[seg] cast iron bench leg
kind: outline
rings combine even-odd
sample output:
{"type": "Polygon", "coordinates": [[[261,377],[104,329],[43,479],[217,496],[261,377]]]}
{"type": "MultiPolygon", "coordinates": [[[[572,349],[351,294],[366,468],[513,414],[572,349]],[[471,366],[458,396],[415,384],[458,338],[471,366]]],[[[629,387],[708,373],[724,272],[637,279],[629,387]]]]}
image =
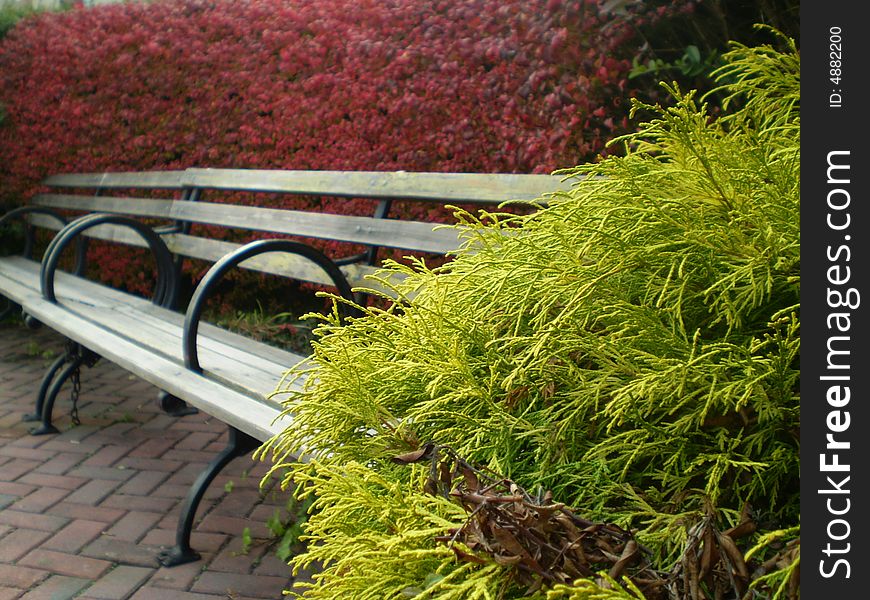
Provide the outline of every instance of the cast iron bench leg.
{"type": "Polygon", "coordinates": [[[199,475],[193,484],[181,510],[176,535],[176,546],[160,552],[157,557],[160,564],[169,567],[183,564],[201,559],[200,554],[193,550],[190,544],[190,539],[196,511],[209,485],[220,471],[233,459],[250,453],[261,444],[257,439],[230,426],[228,444],[199,475]]]}
{"type": "Polygon", "coordinates": [[[160,409],[170,416],[180,417],[199,413],[197,408],[189,405],[183,400],[165,391],[161,390],[157,396],[157,401],[160,409]]]}
{"type": "MultiPolygon", "coordinates": [[[[30,435],[41,435],[59,433],[58,429],[52,424],[53,407],[58,394],[68,379],[81,369],[82,365],[91,367],[98,361],[100,357],[86,348],[74,342],[70,342],[63,356],[59,357],[49,368],[44,377],[37,396],[35,414],[27,414],[23,416],[23,421],[34,421],[41,420],[41,424],[30,430],[30,435]]],[[[77,390],[75,396],[77,401],[77,390]]]]}
{"type": "Polygon", "coordinates": [[[26,422],[33,422],[42,420],[42,414],[46,396],[54,378],[57,373],[67,361],[67,354],[57,358],[48,369],[42,380],[37,396],[34,412],[23,415],[22,420],[26,422]]]}

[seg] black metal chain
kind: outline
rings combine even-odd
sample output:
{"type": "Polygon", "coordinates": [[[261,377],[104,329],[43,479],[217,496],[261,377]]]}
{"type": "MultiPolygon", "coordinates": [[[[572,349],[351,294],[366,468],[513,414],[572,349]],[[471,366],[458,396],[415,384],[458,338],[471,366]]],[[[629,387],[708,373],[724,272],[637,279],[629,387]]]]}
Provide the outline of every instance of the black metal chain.
{"type": "Polygon", "coordinates": [[[76,368],[71,375],[72,388],[70,397],[71,401],[71,406],[70,413],[71,421],[74,426],[77,426],[81,424],[78,414],[78,402],[81,388],[80,379],[80,368],[76,368]]]}
{"type": "MultiPolygon", "coordinates": [[[[80,376],[81,370],[79,366],[70,374],[70,380],[72,385],[70,395],[71,405],[70,412],[71,422],[75,427],[81,424],[78,414],[78,404],[81,388],[80,376]]],[[[72,362],[79,361],[82,354],[82,347],[77,343],[69,340],[67,344],[66,353],[67,361],[72,362]]]]}

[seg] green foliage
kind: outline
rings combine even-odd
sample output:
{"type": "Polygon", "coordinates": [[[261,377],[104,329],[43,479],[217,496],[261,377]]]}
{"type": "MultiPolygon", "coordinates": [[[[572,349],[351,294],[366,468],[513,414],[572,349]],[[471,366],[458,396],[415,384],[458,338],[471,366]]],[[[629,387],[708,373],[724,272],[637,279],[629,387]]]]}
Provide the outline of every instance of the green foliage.
{"type": "MultiPolygon", "coordinates": [[[[0,40],[2,40],[13,27],[20,21],[26,18],[45,11],[62,10],[69,9],[72,5],[72,0],[59,2],[56,7],[52,8],[34,6],[35,2],[5,3],[0,7],[0,40]]],[[[0,124],[3,120],[1,111],[0,110],[0,124]]]]}
{"type": "Polygon", "coordinates": [[[252,538],[251,533],[249,527],[244,527],[242,534],[242,547],[240,553],[242,555],[246,555],[249,553],[252,546],[252,538]]]}
{"type": "MultiPolygon", "coordinates": [[[[723,64],[722,56],[727,50],[732,40],[752,47],[767,42],[767,34],[757,24],[774,28],[795,39],[800,35],[799,0],[766,0],[762,2],[747,2],[732,0],[691,0],[679,2],[668,0],[648,0],[643,4],[663,13],[663,17],[640,28],[639,32],[644,44],[633,59],[630,75],[636,85],[652,85],[659,79],[676,80],[684,87],[709,89],[709,72],[723,64]]],[[[715,96],[710,99],[714,111],[719,103],[715,96]]],[[[615,1],[604,5],[632,4],[615,1]]],[[[642,93],[654,93],[652,89],[644,89],[642,93]]]]}
{"type": "Polygon", "coordinates": [[[0,9],[0,40],[15,26],[15,24],[19,21],[27,16],[34,14],[36,12],[32,7],[28,6],[13,4],[5,4],[0,9]]]}
{"type": "Polygon", "coordinates": [[[716,51],[712,51],[703,58],[697,45],[692,44],[687,46],[682,56],[672,62],[660,58],[652,57],[642,61],[640,56],[636,56],[632,62],[632,68],[629,74],[630,80],[642,75],[653,75],[659,78],[666,71],[675,71],[687,78],[692,78],[709,73],[720,60],[720,54],[716,51]]]}
{"type": "MultiPolygon", "coordinates": [[[[364,316],[342,326],[336,313],[322,318],[310,364],[290,373],[279,391],[295,423],[260,452],[272,451],[276,471],[287,468],[299,494],[317,497],[307,526],[308,550],[292,560],[297,569],[317,560],[326,565],[305,598],[506,598],[523,596],[508,566],[479,555],[479,562],[458,561],[449,546],[433,540],[468,517],[453,501],[423,493],[426,467],[397,465],[389,459],[434,440],[530,489],[542,487],[586,517],[633,529],[659,569],[669,570],[681,556],[691,527],[711,515],[722,529],[737,525],[747,509],[760,528],[751,540],[759,557],[773,540],[764,529],[796,527],[799,520],[799,60],[793,43],[785,51],[735,46],[718,72],[721,94],[740,108],[713,121],[696,94],[666,85],[675,102],[670,108],[635,103],[634,111],[652,114],[637,134],[620,139],[627,154],[562,172],[582,179],[569,191],[546,199],[548,206],[529,216],[456,213],[467,239],[450,263],[432,270],[421,260],[410,266],[387,264],[381,283],[400,272],[405,281],[392,284],[399,300],[385,309],[367,308],[364,316]],[[300,393],[289,386],[301,372],[312,372],[300,393]],[[292,462],[300,452],[312,459],[307,465],[292,462]]],[[[626,583],[589,580],[532,592],[534,598],[629,598],[640,594],[626,583]]],[[[780,587],[790,576],[776,570],[766,577],[780,587]]]]}
{"type": "Polygon", "coordinates": [[[312,324],[305,320],[296,319],[291,312],[282,312],[275,314],[268,314],[257,299],[256,308],[248,311],[238,310],[233,313],[221,315],[215,312],[211,313],[210,317],[219,326],[250,338],[292,351],[307,353],[312,335],[312,324]]]}

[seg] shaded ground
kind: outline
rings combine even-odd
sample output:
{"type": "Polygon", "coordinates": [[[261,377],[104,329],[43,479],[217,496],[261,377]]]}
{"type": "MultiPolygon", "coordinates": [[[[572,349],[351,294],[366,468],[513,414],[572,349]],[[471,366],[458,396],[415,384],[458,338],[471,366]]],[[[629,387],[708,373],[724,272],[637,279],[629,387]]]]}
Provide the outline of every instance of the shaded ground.
{"type": "Polygon", "coordinates": [[[35,438],[27,433],[31,424],[21,422],[21,414],[32,411],[35,394],[46,366],[62,351],[63,339],[45,328],[35,332],[21,326],[0,324],[0,600],[47,598],[197,600],[224,598],[279,599],[293,581],[289,567],[271,553],[276,542],[265,523],[278,511],[285,520],[287,495],[271,485],[264,493],[258,486],[266,466],[247,457],[236,459],[211,486],[197,516],[192,545],[203,554],[203,560],[170,569],[159,567],[154,557],[159,549],[173,544],[179,507],[196,475],[223,445],[225,425],[204,413],[180,418],[168,417],[155,406],[156,388],[105,361],[83,371],[79,408],[80,426],[71,427],[67,385],[55,405],[55,423],[63,433],[35,438]],[[250,530],[250,544],[245,548],[245,528],[250,530]]]}

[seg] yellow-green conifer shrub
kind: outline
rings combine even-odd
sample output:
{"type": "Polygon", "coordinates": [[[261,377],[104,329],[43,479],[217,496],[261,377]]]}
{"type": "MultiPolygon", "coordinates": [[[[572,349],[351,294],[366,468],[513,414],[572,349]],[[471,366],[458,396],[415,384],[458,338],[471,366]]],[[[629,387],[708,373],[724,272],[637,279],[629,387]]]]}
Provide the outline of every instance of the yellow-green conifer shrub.
{"type": "MultiPolygon", "coordinates": [[[[586,176],[569,192],[546,198],[547,206],[530,216],[457,214],[468,240],[444,267],[389,265],[383,279],[398,271],[406,277],[395,289],[401,299],[386,310],[367,309],[365,316],[340,326],[336,315],[324,318],[309,367],[315,371],[301,392],[281,391],[294,424],[269,445],[277,469],[287,469],[299,492],[317,495],[307,528],[308,550],[292,560],[298,566],[321,560],[324,565],[305,598],[337,598],[519,598],[528,591],[511,569],[478,552],[478,561],[461,560],[449,545],[434,539],[466,523],[467,512],[449,498],[425,493],[429,464],[398,464],[391,459],[433,440],[531,490],[545,489],[584,517],[630,529],[664,578],[679,565],[703,522],[725,531],[748,519],[755,531],[737,542],[749,560],[765,561],[799,535],[799,57],[790,40],[785,51],[735,46],[716,77],[732,98],[715,120],[693,94],[672,89],[673,107],[635,106],[654,115],[636,134],[623,139],[628,154],[564,173],[586,176]],[[289,457],[304,451],[311,462],[296,464],[289,457]]],[[[541,587],[531,597],[553,599],[635,598],[641,594],[631,581],[602,578],[541,587]]],[[[786,597],[800,559],[796,549],[791,557],[751,583],[762,597],[786,597]]]]}

